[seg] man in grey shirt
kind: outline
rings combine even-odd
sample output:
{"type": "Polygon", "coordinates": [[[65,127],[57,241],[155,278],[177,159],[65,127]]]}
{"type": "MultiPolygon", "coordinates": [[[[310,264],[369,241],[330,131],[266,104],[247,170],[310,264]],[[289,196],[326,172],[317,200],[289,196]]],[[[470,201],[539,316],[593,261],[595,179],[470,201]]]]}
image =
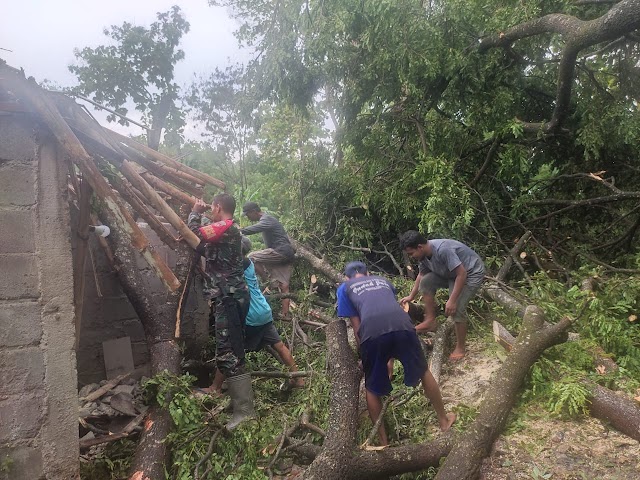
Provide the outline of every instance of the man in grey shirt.
{"type": "Polygon", "coordinates": [[[479,255],[465,244],[452,239],[437,239],[429,240],[417,231],[406,231],[400,239],[401,248],[410,256],[419,262],[419,273],[410,295],[401,299],[401,304],[412,301],[419,291],[423,294],[425,313],[424,321],[416,326],[417,332],[432,331],[436,329],[435,306],[435,293],[438,288],[448,288],[450,293],[445,308],[445,315],[453,317],[455,324],[456,346],[449,358],[454,361],[464,358],[467,327],[466,307],[471,298],[477,293],[484,279],[485,267],[479,255]]]}
{"type": "MultiPolygon", "coordinates": [[[[295,251],[281,223],[273,216],[262,211],[259,205],[254,202],[247,202],[243,207],[243,214],[256,224],[241,229],[242,235],[250,235],[258,233],[262,233],[264,243],[267,248],[252,252],[248,256],[254,263],[256,272],[261,278],[269,281],[280,289],[281,293],[288,293],[295,251]]],[[[285,298],[282,302],[282,315],[286,316],[289,311],[290,300],[285,298]]]]}

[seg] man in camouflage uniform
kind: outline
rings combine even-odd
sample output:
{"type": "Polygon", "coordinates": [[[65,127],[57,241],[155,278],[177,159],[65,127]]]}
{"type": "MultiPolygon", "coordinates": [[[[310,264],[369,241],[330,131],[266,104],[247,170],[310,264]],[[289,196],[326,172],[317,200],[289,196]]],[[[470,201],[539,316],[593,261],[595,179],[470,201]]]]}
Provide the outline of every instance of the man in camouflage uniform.
{"type": "Polygon", "coordinates": [[[202,200],[197,200],[188,219],[188,226],[202,241],[195,250],[206,258],[204,295],[210,299],[212,320],[215,327],[216,351],[215,358],[217,366],[227,378],[228,388],[233,408],[233,415],[226,427],[231,430],[244,420],[255,416],[251,378],[245,371],[244,337],[245,319],[250,303],[250,294],[244,280],[244,273],[240,231],[233,219],[236,203],[231,195],[224,193],[215,196],[211,205],[211,222],[203,215],[208,207],[202,200]]]}

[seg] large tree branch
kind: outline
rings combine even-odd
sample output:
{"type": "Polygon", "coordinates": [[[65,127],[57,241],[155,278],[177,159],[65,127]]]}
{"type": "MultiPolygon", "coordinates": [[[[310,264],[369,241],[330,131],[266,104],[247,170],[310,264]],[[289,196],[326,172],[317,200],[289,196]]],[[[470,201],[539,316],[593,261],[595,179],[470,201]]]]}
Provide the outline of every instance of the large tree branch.
{"type": "Polygon", "coordinates": [[[565,41],[565,45],[561,53],[557,84],[556,102],[551,119],[546,124],[534,124],[528,125],[527,131],[540,129],[546,132],[556,132],[564,121],[568,113],[575,70],[576,59],[580,51],[588,47],[607,41],[613,40],[632,32],[640,27],[640,0],[623,0],[612,7],[607,13],[593,20],[584,21],[570,15],[562,14],[550,14],[515,26],[503,32],[483,38],[480,42],[478,49],[482,54],[493,47],[509,47],[514,41],[546,33],[553,33],[562,35],[565,41]]]}

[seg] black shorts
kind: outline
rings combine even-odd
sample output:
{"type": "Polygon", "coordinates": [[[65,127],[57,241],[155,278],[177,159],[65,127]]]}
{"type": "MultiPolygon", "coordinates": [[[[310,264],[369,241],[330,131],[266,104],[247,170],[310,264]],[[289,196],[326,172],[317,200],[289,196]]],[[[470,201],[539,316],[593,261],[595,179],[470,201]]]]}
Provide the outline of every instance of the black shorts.
{"type": "Polygon", "coordinates": [[[361,344],[360,348],[365,379],[365,388],[377,396],[388,395],[392,389],[387,369],[387,362],[392,358],[398,359],[403,366],[404,374],[404,383],[408,386],[417,386],[428,367],[416,331],[394,331],[365,341],[361,344]]]}
{"type": "Polygon", "coordinates": [[[267,346],[272,346],[282,341],[281,338],[272,321],[266,324],[258,326],[251,326],[247,325],[245,328],[245,351],[258,351],[267,346]]]}

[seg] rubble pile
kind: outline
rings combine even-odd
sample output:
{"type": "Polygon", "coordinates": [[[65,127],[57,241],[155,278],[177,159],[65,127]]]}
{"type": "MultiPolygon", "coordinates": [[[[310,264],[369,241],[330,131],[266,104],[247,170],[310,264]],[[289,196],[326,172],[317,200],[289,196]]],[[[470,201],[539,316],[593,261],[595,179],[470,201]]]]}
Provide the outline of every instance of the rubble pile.
{"type": "Polygon", "coordinates": [[[140,383],[127,375],[123,375],[112,380],[89,384],[81,388],[79,392],[79,419],[80,449],[86,449],[92,446],[113,441],[131,436],[141,430],[141,424],[148,408],[144,403],[143,393],[140,383]]]}

